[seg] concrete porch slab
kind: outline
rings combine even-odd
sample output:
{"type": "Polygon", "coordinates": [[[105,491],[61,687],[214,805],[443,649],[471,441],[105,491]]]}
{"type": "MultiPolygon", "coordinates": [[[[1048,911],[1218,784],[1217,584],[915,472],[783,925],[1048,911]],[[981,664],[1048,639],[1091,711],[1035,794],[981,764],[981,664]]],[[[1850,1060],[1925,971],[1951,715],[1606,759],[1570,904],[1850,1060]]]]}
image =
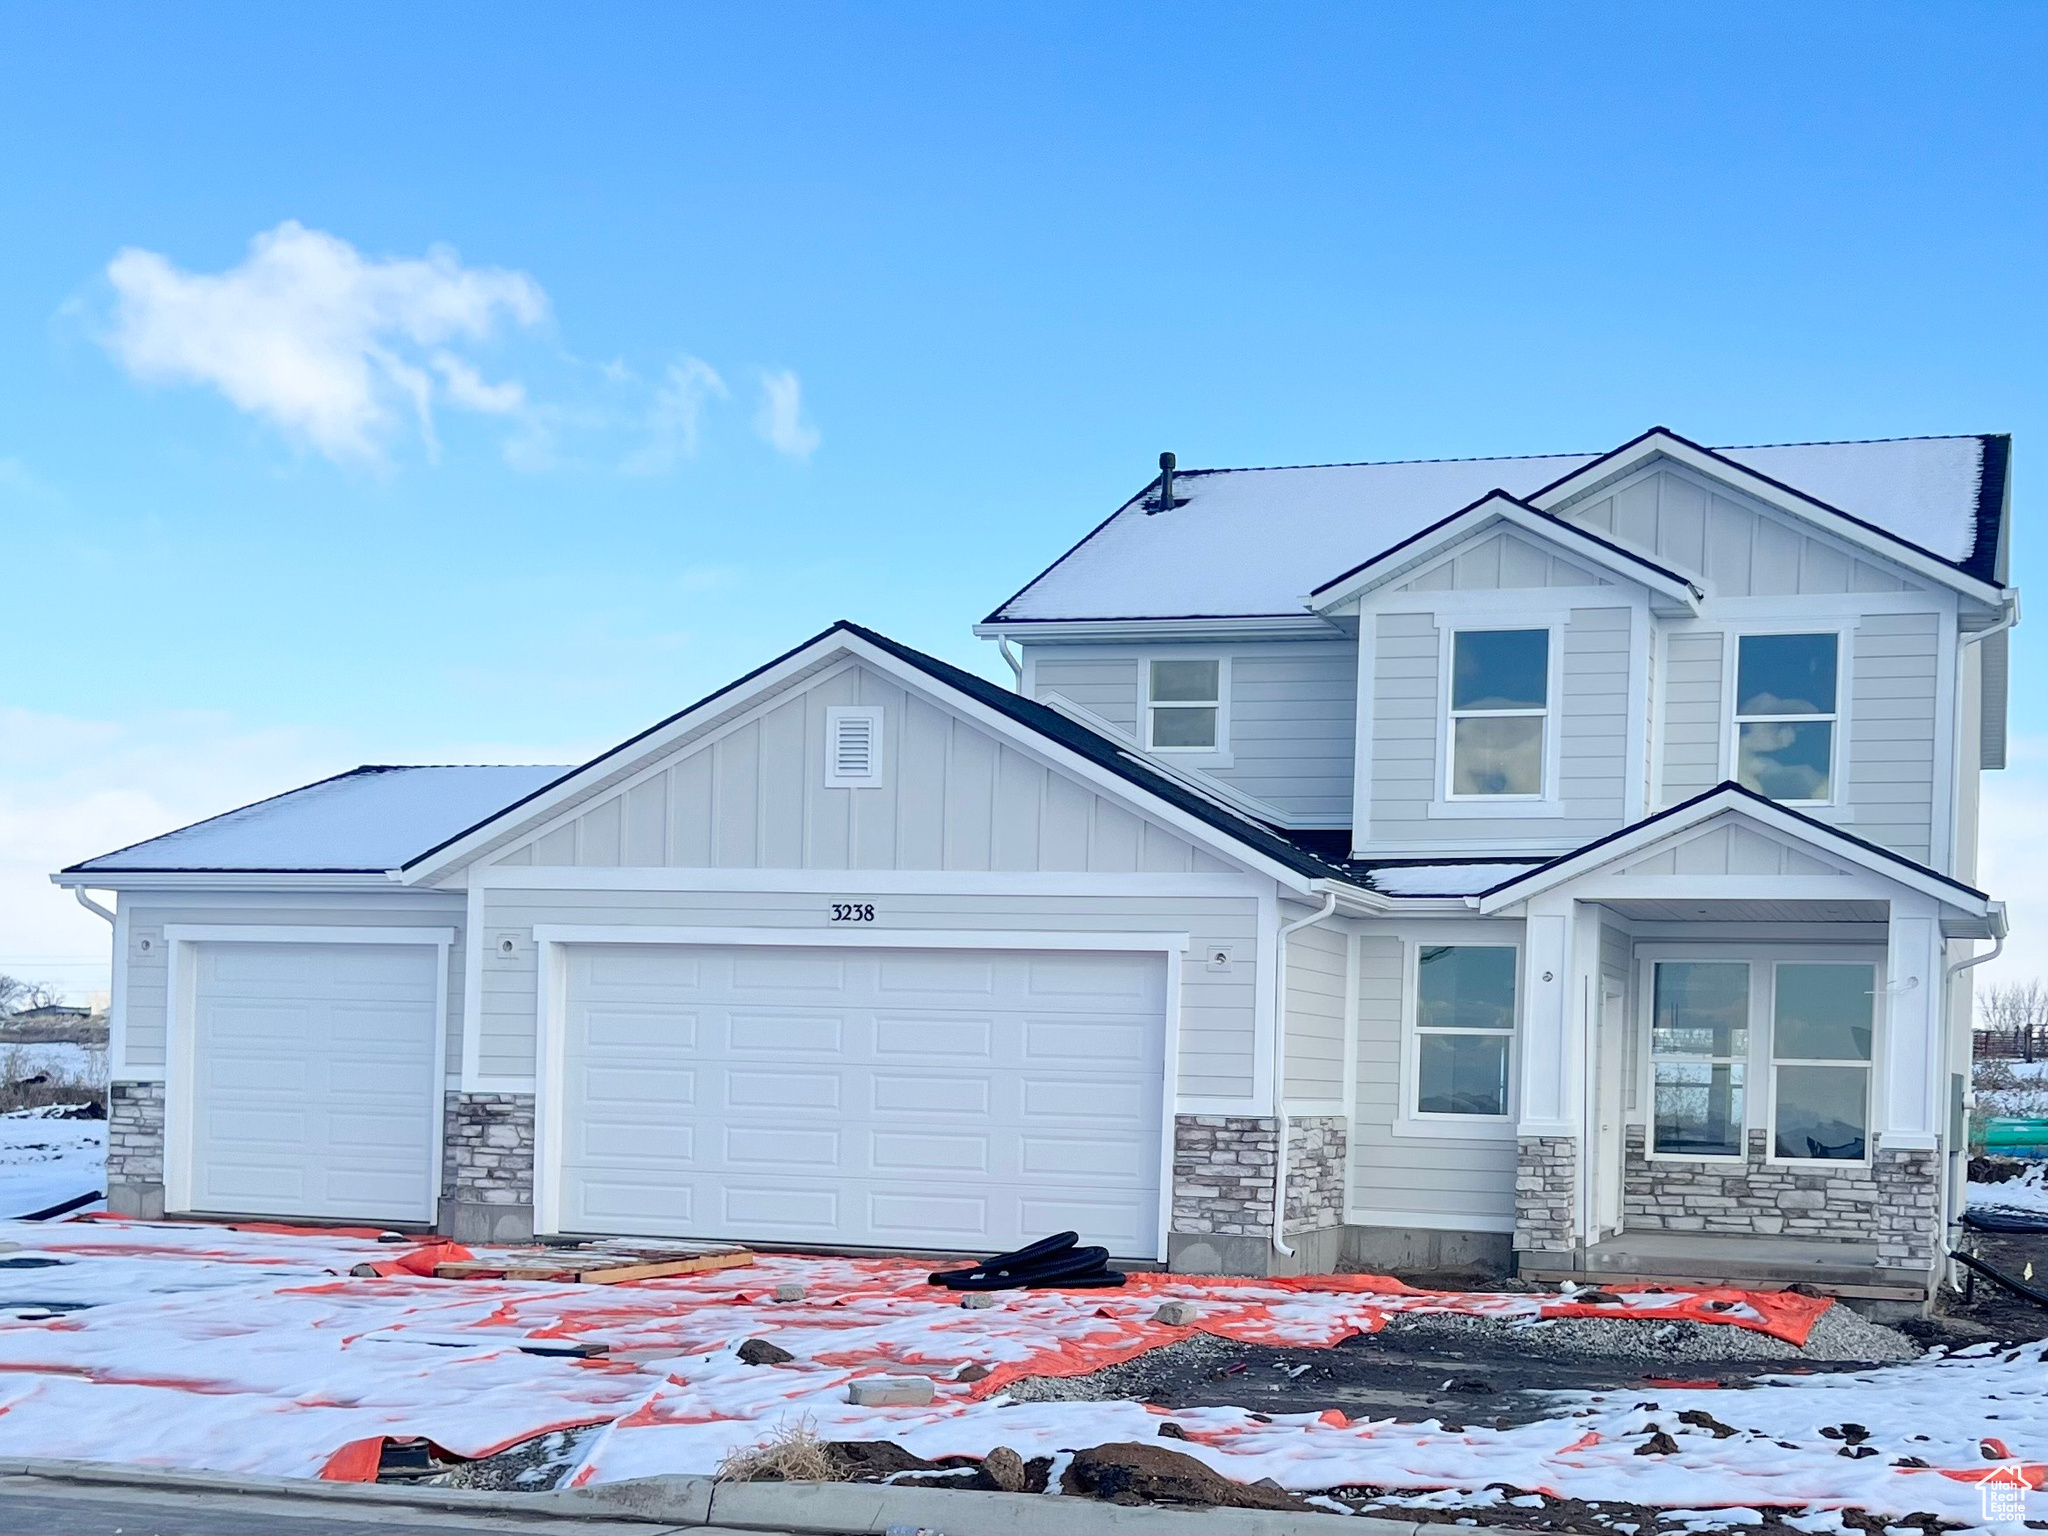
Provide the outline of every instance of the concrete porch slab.
{"type": "Polygon", "coordinates": [[[1876,1244],[1793,1238],[1662,1231],[1629,1232],[1577,1250],[1562,1252],[1518,1251],[1517,1270],[1524,1278],[1585,1284],[1695,1284],[1779,1287],[1804,1283],[1831,1295],[1853,1298],[1921,1301],[1927,1297],[1929,1277],[1918,1272],[1880,1269],[1876,1244]]]}

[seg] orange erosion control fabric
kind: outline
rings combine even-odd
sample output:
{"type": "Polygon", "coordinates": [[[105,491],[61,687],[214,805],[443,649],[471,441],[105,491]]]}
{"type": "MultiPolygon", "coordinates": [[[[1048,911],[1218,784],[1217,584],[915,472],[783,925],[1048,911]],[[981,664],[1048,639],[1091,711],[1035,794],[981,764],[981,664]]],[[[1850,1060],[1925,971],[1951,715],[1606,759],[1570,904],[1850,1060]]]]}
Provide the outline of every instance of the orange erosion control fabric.
{"type": "MultiPolygon", "coordinates": [[[[1123,1289],[999,1293],[988,1310],[966,1310],[915,1261],[763,1255],[749,1268],[614,1286],[439,1280],[423,1275],[433,1244],[384,1244],[350,1234],[97,1221],[0,1225],[0,1239],[50,1263],[19,1272],[14,1318],[0,1318],[0,1456],[53,1456],[344,1480],[371,1478],[389,1440],[420,1439],[472,1459],[553,1430],[593,1426],[566,1449],[576,1483],[714,1470],[725,1456],[806,1419],[823,1438],[891,1440],[926,1458],[982,1455],[999,1443],[1031,1456],[1157,1434],[1161,1411],[1130,1401],[1014,1401],[1002,1388],[1020,1377],[1084,1373],[1199,1333],[1279,1348],[1329,1347],[1411,1312],[1467,1314],[1534,1331],[1563,1316],[1695,1322],[1803,1341],[1826,1304],[1818,1298],[1727,1289],[1621,1292],[1595,1303],[1571,1295],[1424,1291],[1375,1275],[1266,1280],[1141,1275],[1123,1289]],[[852,1380],[908,1372],[933,1380],[930,1406],[870,1409],[848,1401],[852,1380]],[[750,1367],[735,1351],[748,1338],[767,1338],[793,1357],[782,1365],[750,1367]],[[1165,1299],[1195,1302],[1191,1328],[1152,1321],[1165,1299]]],[[[1843,1505],[1973,1523],[1987,1473],[2038,1485],[2048,1430],[2048,1371],[2038,1347],[1968,1350],[1884,1368],[1768,1378],[1737,1393],[1676,1381],[1614,1394],[1561,1393],[1545,1418],[1507,1426],[1348,1419],[1339,1412],[1253,1413],[1251,1403],[1176,1410],[1188,1451],[1230,1477],[1307,1490],[1359,1484],[1479,1491],[1502,1482],[1589,1499],[1627,1498],[1675,1507],[1843,1505]],[[1738,1427],[1732,1439],[1686,1424],[1696,1407],[1738,1427]],[[1845,1458],[1842,1425],[1854,1423],[1874,1454],[1845,1458]]]]}

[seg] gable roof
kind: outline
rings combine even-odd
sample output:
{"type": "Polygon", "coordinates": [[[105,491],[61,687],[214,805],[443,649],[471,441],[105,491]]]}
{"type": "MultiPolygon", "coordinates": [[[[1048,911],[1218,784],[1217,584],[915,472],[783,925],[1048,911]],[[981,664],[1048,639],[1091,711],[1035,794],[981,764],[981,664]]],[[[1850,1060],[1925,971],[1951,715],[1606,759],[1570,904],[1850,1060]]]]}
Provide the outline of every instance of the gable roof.
{"type": "MultiPolygon", "coordinates": [[[[1608,453],[1176,471],[1174,508],[1158,510],[1156,478],[987,618],[986,624],[1135,619],[1301,617],[1303,595],[1497,489],[1525,502],[1621,451],[1608,453]]],[[[2010,439],[2002,434],[1730,447],[1705,450],[1979,581],[2002,581],[2002,529],[2010,439]]]]}
{"type": "Polygon", "coordinates": [[[1479,894],[1480,911],[1493,912],[1668,839],[1731,811],[1857,865],[1883,873],[1974,914],[1985,914],[1997,906],[1986,893],[1894,851],[1844,831],[1731,781],[1724,781],[1710,789],[1549,860],[1508,876],[1479,894]]]}
{"type": "Polygon", "coordinates": [[[1614,543],[1593,530],[1581,528],[1496,488],[1478,500],[1317,587],[1305,600],[1321,612],[1399,576],[1456,544],[1498,524],[1514,527],[1577,559],[1629,577],[1696,613],[1701,589],[1685,576],[1614,543]]]}
{"type": "Polygon", "coordinates": [[[486,815],[512,803],[567,771],[560,766],[374,766],[361,767],[70,866],[61,873],[202,873],[380,874],[486,815]]]}

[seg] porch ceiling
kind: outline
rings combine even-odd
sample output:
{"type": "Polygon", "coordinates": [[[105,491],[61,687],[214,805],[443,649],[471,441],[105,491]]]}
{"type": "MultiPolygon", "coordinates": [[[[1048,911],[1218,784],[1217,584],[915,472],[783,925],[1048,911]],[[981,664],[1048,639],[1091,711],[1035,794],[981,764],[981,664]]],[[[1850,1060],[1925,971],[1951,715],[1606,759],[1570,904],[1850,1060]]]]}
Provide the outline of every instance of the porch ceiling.
{"type": "Polygon", "coordinates": [[[1605,899],[1599,904],[1626,920],[1645,922],[1855,923],[1884,924],[1888,919],[1888,903],[1880,900],[1639,899],[1625,900],[1605,899]]]}

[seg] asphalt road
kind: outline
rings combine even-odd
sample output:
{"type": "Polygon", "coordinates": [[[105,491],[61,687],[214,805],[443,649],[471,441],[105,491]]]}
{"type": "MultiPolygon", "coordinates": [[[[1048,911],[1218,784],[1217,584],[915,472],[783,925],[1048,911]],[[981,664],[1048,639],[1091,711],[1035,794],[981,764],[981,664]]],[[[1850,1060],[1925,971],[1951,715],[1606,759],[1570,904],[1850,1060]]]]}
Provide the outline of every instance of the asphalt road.
{"type": "MultiPolygon", "coordinates": [[[[512,1536],[662,1536],[676,1528],[637,1522],[532,1519],[503,1515],[466,1516],[267,1496],[144,1490],[23,1478],[0,1478],[0,1536],[245,1536],[442,1536],[446,1533],[500,1532],[512,1536]]],[[[699,1526],[689,1536],[715,1536],[699,1526]]]]}

